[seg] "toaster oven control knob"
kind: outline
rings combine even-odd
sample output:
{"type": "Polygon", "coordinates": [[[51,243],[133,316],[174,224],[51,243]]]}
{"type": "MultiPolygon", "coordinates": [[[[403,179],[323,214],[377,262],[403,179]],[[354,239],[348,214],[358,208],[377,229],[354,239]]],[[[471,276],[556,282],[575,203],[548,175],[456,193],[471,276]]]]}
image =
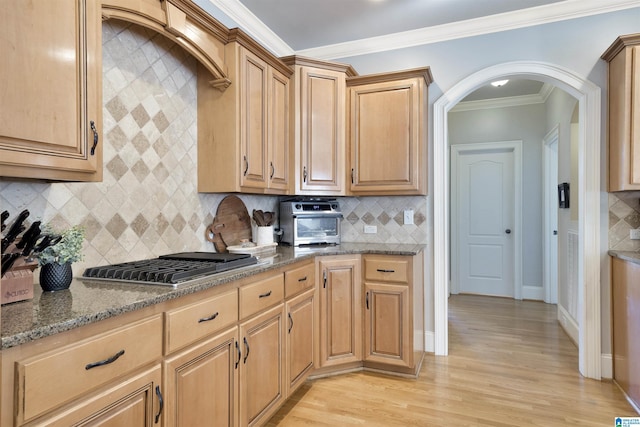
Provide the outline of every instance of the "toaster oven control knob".
{"type": "Polygon", "coordinates": [[[338,205],[337,204],[333,204],[332,203],[331,208],[336,210],[338,209],[338,205]]]}
{"type": "Polygon", "coordinates": [[[302,208],[301,204],[296,204],[295,207],[296,209],[300,210],[302,208]]]}

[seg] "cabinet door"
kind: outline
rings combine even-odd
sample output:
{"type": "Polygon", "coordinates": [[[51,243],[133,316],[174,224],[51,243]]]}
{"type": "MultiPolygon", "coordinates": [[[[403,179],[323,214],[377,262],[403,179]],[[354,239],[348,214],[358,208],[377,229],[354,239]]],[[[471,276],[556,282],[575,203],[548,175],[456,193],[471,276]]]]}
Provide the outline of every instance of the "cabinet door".
{"type": "Polygon", "coordinates": [[[239,344],[237,340],[237,326],[230,330],[207,340],[187,351],[165,360],[165,427],[179,427],[206,426],[217,427],[238,425],[237,407],[239,352],[239,344]]]}
{"type": "Polygon", "coordinates": [[[0,56],[6,59],[0,69],[0,91],[2,98],[0,105],[0,176],[27,177],[58,180],[98,181],[102,179],[102,149],[100,140],[102,107],[101,102],[101,25],[100,2],[84,0],[50,0],[33,2],[12,2],[11,7],[3,7],[0,31],[0,56]],[[94,138],[98,143],[94,151],[94,138]]]}
{"type": "Polygon", "coordinates": [[[154,367],[119,382],[116,386],[109,388],[97,394],[84,398],[80,402],[65,408],[54,415],[29,423],[29,426],[56,427],[80,426],[105,427],[144,427],[161,426],[160,418],[163,410],[162,395],[160,386],[161,368],[159,364],[154,367]]]}
{"type": "Polygon", "coordinates": [[[242,170],[240,181],[241,187],[247,187],[266,188],[268,184],[267,161],[267,118],[268,64],[244,48],[240,48],[240,55],[240,120],[240,135],[242,170]]]}
{"type": "Polygon", "coordinates": [[[317,270],[319,274],[318,280],[319,286],[319,336],[320,340],[319,349],[319,367],[338,365],[351,362],[357,362],[362,360],[362,324],[360,270],[360,259],[352,257],[336,257],[329,259],[321,259],[317,270]]]}
{"type": "Polygon", "coordinates": [[[364,359],[368,362],[377,362],[399,366],[408,367],[413,367],[413,350],[410,323],[410,314],[411,310],[409,289],[408,285],[385,284],[375,283],[365,283],[365,350],[364,359]]]}
{"type": "Polygon", "coordinates": [[[287,383],[287,396],[290,396],[297,387],[302,384],[314,366],[315,338],[314,340],[315,330],[315,289],[310,290],[289,301],[286,303],[287,323],[287,333],[286,344],[287,354],[286,361],[287,383]]]}
{"type": "Polygon", "coordinates": [[[350,116],[351,178],[350,190],[355,193],[372,194],[426,194],[426,164],[425,160],[426,146],[426,118],[422,104],[426,99],[423,93],[425,86],[420,78],[414,78],[381,83],[360,85],[350,88],[350,116]]]}
{"type": "Polygon", "coordinates": [[[239,399],[240,419],[240,426],[250,426],[259,425],[269,418],[277,409],[285,397],[284,337],[284,327],[285,323],[284,304],[279,306],[240,324],[240,344],[242,351],[242,361],[239,366],[240,383],[239,387],[240,393],[239,399]]]}
{"type": "Polygon", "coordinates": [[[296,194],[344,194],[345,108],[346,79],[344,73],[307,67],[301,67],[300,86],[300,112],[299,116],[300,124],[300,156],[298,170],[296,194]]]}
{"type": "Polygon", "coordinates": [[[268,130],[268,158],[269,162],[268,167],[269,179],[268,184],[271,189],[277,190],[281,193],[286,193],[289,189],[289,178],[290,164],[289,160],[290,140],[289,117],[290,112],[289,105],[289,78],[275,70],[270,68],[269,73],[269,107],[267,112],[269,129],[268,130]]]}

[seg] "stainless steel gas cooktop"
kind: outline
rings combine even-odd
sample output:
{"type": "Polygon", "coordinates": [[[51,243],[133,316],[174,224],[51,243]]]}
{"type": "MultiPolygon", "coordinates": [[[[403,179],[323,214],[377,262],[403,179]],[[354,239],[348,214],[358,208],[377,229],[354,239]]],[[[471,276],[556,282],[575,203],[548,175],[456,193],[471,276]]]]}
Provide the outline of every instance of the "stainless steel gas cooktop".
{"type": "Polygon", "coordinates": [[[140,284],[148,284],[172,286],[184,285],[202,277],[234,269],[256,264],[258,259],[247,254],[218,253],[208,252],[184,252],[169,255],[165,255],[152,259],[88,268],[83,273],[82,278],[90,280],[113,281],[140,284]]]}

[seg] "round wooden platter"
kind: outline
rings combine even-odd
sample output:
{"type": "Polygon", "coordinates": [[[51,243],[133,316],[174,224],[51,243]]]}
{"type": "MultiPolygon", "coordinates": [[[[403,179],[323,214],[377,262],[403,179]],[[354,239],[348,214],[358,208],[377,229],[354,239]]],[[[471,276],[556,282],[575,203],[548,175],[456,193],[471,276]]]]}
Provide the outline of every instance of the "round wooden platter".
{"type": "Polygon", "coordinates": [[[225,252],[228,246],[235,246],[240,244],[244,241],[250,241],[252,237],[251,217],[249,215],[246,207],[240,198],[234,195],[229,195],[222,200],[217,209],[213,223],[206,228],[205,235],[207,240],[212,242],[217,252],[225,252]]]}

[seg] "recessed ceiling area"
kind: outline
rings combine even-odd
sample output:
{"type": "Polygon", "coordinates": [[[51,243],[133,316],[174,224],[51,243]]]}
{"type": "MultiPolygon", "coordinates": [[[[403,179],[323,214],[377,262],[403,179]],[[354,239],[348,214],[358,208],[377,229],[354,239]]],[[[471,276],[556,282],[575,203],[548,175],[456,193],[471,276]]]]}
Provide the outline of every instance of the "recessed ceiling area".
{"type": "Polygon", "coordinates": [[[489,99],[512,97],[516,97],[540,93],[543,87],[544,83],[540,81],[510,78],[508,82],[504,85],[499,87],[495,87],[489,84],[479,88],[464,98],[461,102],[465,102],[489,99]]]}

